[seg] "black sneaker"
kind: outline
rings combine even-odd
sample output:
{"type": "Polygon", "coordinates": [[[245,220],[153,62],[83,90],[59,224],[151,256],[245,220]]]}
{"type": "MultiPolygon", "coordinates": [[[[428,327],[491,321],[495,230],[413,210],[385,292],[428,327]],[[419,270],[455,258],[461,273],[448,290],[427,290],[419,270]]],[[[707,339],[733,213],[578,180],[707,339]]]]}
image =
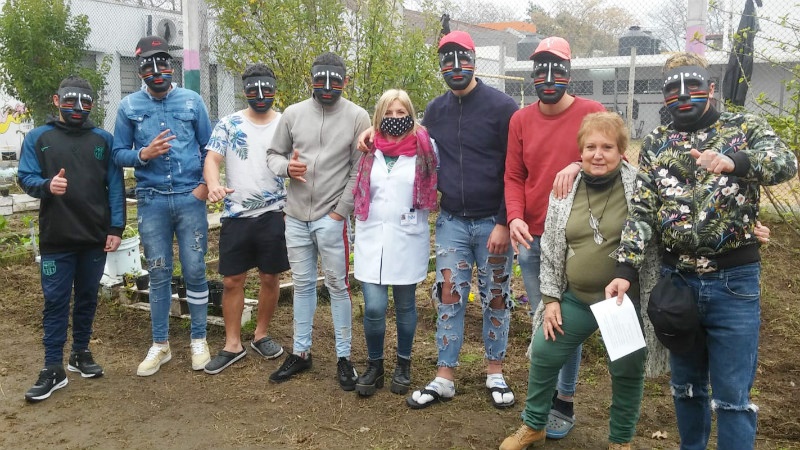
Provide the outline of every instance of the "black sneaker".
{"type": "Polygon", "coordinates": [[[71,353],[67,369],[72,372],[79,372],[83,378],[94,378],[101,377],[104,373],[102,367],[95,363],[91,352],[88,349],[71,353]]]}
{"type": "Polygon", "coordinates": [[[47,399],[54,391],[64,387],[69,383],[63,367],[54,365],[45,367],[40,371],[38,379],[34,386],[29,389],[25,394],[25,399],[29,402],[37,402],[47,399]]]}
{"type": "Polygon", "coordinates": [[[351,391],[355,390],[356,383],[358,375],[350,360],[345,357],[338,357],[337,368],[338,380],[342,389],[346,391],[351,391]]]}
{"type": "Polygon", "coordinates": [[[306,359],[293,353],[288,355],[278,370],[271,374],[269,378],[270,381],[276,383],[280,383],[288,380],[295,375],[311,368],[312,366],[312,358],[310,353],[306,359]]]}

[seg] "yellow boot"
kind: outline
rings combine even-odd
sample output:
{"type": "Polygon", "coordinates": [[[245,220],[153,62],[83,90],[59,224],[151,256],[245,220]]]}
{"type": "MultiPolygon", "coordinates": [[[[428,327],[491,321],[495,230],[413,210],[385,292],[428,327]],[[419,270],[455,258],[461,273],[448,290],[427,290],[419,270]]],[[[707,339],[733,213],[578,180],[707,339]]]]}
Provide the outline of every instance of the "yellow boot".
{"type": "Polygon", "coordinates": [[[505,439],[499,447],[500,450],[523,450],[529,447],[535,447],[544,444],[546,437],[546,432],[544,428],[540,430],[536,430],[524,424],[515,432],[515,433],[505,439]]]}
{"type": "Polygon", "coordinates": [[[608,450],[632,450],[631,443],[609,443],[608,450]]]}

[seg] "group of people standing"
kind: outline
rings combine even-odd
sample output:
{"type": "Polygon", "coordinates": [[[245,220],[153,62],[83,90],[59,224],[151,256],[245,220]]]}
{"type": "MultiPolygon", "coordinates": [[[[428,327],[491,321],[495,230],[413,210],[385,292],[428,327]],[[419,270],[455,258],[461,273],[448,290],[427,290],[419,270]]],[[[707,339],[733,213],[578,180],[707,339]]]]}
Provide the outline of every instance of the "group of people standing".
{"type": "MultiPolygon", "coordinates": [[[[240,333],[246,274],[255,266],[260,278],[257,324],[250,348],[265,359],[280,358],[285,349],[267,333],[278,299],[278,274],[292,269],[294,329],[292,350],[268,380],[279,384],[312,367],[312,331],[317,302],[318,261],[330,296],[337,361],[337,380],[343,390],[369,397],[384,385],[386,315],[391,291],[397,323],[396,363],[389,387],[416,410],[453,399],[467,304],[476,267],[482,318],[487,397],[496,408],[511,408],[517,401],[503,374],[511,317],[511,268],[516,254],[530,303],[536,313],[522,428],[501,442],[501,450],[520,449],[565,437],[575,424],[573,403],[583,341],[599,328],[588,306],[607,297],[629,295],[642,322],[641,306],[658,273],[680,272],[694,291],[705,338],[686,352],[671,352],[672,382],[682,449],[705,448],[709,440],[712,395],[719,422],[718,445],[726,449],[753,448],[757,407],[749,401],[757,354],[759,315],[758,186],[780,183],[797,174],[797,159],[761,118],[747,114],[718,113],[709,102],[714,90],[703,58],[685,52],[669,57],[665,67],[664,97],[673,119],[644,138],[638,169],[624,159],[629,134],[621,118],[594,101],[569,94],[571,51],[566,39],[546,37],[531,56],[538,101],[520,110],[512,98],[477,79],[475,45],[468,33],[455,30],[442,38],[438,46],[440,70],[449,90],[426,105],[421,125],[407,92],[394,88],[381,95],[371,121],[366,111],[341,96],[348,79],[344,60],[331,52],[320,55],[311,65],[312,96],[280,113],[271,108],[278,84],[274,71],[262,64],[249,65],[241,76],[248,107],[220,120],[213,130],[199,95],[171,84],[172,64],[166,43],[153,35],[140,40],[136,52],[143,89],[122,100],[113,137],[86,120],[92,104],[92,89],[83,79],[65,79],[54,98],[60,118],[26,135],[19,173],[24,190],[42,199],[41,231],[45,366],[25,399],[40,402],[68,383],[62,360],[73,287],[73,343],[68,369],[90,378],[104,374],[87,349],[105,253],[116,249],[126,220],[121,167],[135,167],[138,223],[151,280],[150,295],[153,342],[136,374],[149,377],[171,358],[168,329],[173,236],[177,240],[191,318],[191,368],[215,375],[247,355],[240,333]],[[436,208],[434,298],[437,304],[437,369],[432,381],[411,392],[412,349],[417,321],[416,286],[426,278],[430,251],[429,213],[436,208]],[[219,271],[224,281],[225,346],[212,358],[206,339],[207,286],[204,257],[207,247],[206,199],[223,203],[219,271]],[[355,217],[354,266],[364,297],[364,327],[368,360],[360,376],[351,360],[352,314],[348,280],[351,214],[355,217]]],[[[608,448],[631,448],[642,397],[646,348],[609,363],[613,390],[608,448]]]]}

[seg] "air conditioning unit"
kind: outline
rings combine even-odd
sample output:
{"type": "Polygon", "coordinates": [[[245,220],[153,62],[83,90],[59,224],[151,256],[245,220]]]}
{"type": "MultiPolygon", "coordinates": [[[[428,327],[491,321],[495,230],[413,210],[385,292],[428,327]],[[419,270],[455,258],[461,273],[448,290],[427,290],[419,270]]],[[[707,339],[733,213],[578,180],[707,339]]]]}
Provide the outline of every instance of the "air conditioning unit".
{"type": "Polygon", "coordinates": [[[167,44],[173,44],[177,40],[178,34],[178,30],[176,25],[171,19],[165,18],[161,18],[157,23],[155,30],[155,34],[161,37],[165,40],[167,44]]]}

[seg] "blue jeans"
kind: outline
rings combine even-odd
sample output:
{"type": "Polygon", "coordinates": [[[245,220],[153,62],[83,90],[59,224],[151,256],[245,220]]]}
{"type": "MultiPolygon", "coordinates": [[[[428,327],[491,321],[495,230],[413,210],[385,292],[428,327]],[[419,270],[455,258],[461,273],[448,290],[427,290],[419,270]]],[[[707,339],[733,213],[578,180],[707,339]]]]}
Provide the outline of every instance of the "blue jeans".
{"type": "Polygon", "coordinates": [[[510,280],[513,250],[510,245],[508,251],[501,255],[490,254],[487,248],[488,239],[496,224],[496,218],[468,219],[454,216],[442,210],[436,220],[435,244],[436,250],[436,282],[433,288],[434,298],[438,299],[438,311],[436,340],[438,348],[438,367],[457,367],[459,354],[464,338],[464,327],[465,307],[471,288],[473,265],[477,265],[479,294],[483,316],[482,332],[485,350],[485,358],[491,361],[502,361],[505,357],[508,339],[511,301],[510,280]],[[460,297],[456,303],[443,303],[441,290],[446,277],[453,285],[453,291],[460,297]],[[495,296],[503,299],[503,307],[499,309],[490,308],[490,302],[495,296]]]}
{"type": "Polygon", "coordinates": [[[347,220],[337,221],[326,215],[314,221],[301,221],[286,215],[286,243],[294,287],[293,301],[294,319],[294,334],[293,351],[297,354],[310,351],[312,343],[312,327],[317,304],[317,261],[319,256],[321,263],[325,285],[329,291],[337,357],[349,357],[351,348],[352,316],[348,274],[349,266],[349,246],[347,220]]]}
{"type": "Polygon", "coordinates": [[[152,336],[154,342],[167,342],[169,337],[169,314],[172,298],[170,283],[173,271],[173,236],[177,237],[180,263],[187,288],[187,301],[191,318],[191,339],[206,338],[208,289],[206,275],[205,257],[207,250],[207,240],[208,226],[205,201],[197,199],[191,192],[166,194],[151,190],[139,190],[137,194],[138,205],[137,210],[138,226],[150,276],[150,296],[152,336]]]}
{"type": "MultiPolygon", "coordinates": [[[[534,236],[533,242],[528,242],[531,248],[527,249],[520,245],[517,257],[517,262],[520,267],[524,284],[529,302],[529,306],[531,313],[535,312],[541,302],[540,275],[541,250],[540,246],[541,236],[534,236]]],[[[582,342],[576,348],[574,353],[567,359],[559,372],[557,388],[562,395],[569,396],[574,396],[581,360],[582,342]]]]}
{"type": "MultiPolygon", "coordinates": [[[[365,302],[365,309],[363,322],[369,360],[384,359],[384,343],[386,324],[386,313],[388,305],[388,285],[383,285],[368,283],[361,283],[365,302]]],[[[397,330],[397,355],[410,360],[417,321],[416,296],[415,297],[416,284],[409,285],[392,285],[397,330]]]]}
{"type": "MultiPolygon", "coordinates": [[[[760,321],[760,263],[754,263],[704,274],[682,273],[696,293],[701,323],[706,332],[706,344],[688,353],[670,353],[671,383],[682,450],[707,449],[711,428],[711,409],[717,412],[717,448],[729,450],[752,449],[755,444],[757,408],[749,399],[756,372],[760,321]],[[713,389],[709,403],[709,380],[713,389]]],[[[662,277],[675,269],[664,267],[662,277]]]]}
{"type": "Polygon", "coordinates": [[[43,254],[40,262],[41,282],[44,298],[43,322],[45,357],[45,365],[63,365],[63,348],[66,341],[70,311],[70,299],[74,291],[74,303],[72,315],[72,351],[88,350],[97,303],[99,284],[105,266],[106,252],[101,248],[80,251],[43,254]]]}

